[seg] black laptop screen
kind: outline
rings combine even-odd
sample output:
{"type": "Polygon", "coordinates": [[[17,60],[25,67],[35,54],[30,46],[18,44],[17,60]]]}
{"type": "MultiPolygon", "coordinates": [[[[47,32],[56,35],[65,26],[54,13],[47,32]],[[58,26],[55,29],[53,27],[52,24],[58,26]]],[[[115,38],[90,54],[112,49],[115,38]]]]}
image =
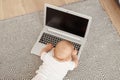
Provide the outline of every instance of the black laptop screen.
{"type": "Polygon", "coordinates": [[[45,24],[48,26],[58,29],[65,31],[69,33],[70,33],[83,37],[85,36],[86,31],[88,24],[88,22],[89,20],[85,18],[80,17],[67,13],[57,10],[50,8],[47,7],[46,10],[46,20],[45,24]]]}

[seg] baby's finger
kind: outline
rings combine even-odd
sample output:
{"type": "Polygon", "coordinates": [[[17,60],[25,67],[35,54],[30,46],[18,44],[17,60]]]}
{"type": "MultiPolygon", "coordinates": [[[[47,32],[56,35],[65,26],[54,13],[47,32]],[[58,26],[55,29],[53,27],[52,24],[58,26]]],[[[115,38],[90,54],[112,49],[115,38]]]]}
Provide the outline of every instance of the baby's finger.
{"type": "Polygon", "coordinates": [[[53,44],[49,43],[47,43],[48,46],[53,47],[53,44]]]}
{"type": "Polygon", "coordinates": [[[47,43],[47,45],[53,45],[51,43],[47,43]]]}
{"type": "Polygon", "coordinates": [[[77,52],[76,48],[73,52],[73,55],[77,55],[78,50],[77,52]]]}
{"type": "Polygon", "coordinates": [[[47,45],[50,45],[52,43],[47,43],[47,45]]]}

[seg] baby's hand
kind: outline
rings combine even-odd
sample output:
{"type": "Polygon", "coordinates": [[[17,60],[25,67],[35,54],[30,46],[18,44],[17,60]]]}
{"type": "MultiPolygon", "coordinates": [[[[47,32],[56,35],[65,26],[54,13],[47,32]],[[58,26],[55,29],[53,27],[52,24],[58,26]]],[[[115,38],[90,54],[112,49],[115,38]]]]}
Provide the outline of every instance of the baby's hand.
{"type": "Polygon", "coordinates": [[[75,63],[75,69],[78,65],[78,59],[77,52],[79,52],[75,49],[72,53],[72,61],[76,62],[75,63]]]}
{"type": "Polygon", "coordinates": [[[77,55],[78,50],[77,52],[76,48],[72,53],[72,55],[77,55]]]}
{"type": "Polygon", "coordinates": [[[43,52],[49,52],[53,47],[54,46],[50,43],[46,43],[48,44],[41,50],[41,54],[43,52]]]}
{"type": "Polygon", "coordinates": [[[51,43],[47,43],[46,47],[44,48],[48,48],[46,49],[50,50],[54,47],[53,46],[51,43]]]}
{"type": "Polygon", "coordinates": [[[40,55],[41,56],[43,52],[47,52],[46,53],[50,51],[53,47],[54,46],[50,43],[46,43],[48,44],[41,50],[40,55]]]}

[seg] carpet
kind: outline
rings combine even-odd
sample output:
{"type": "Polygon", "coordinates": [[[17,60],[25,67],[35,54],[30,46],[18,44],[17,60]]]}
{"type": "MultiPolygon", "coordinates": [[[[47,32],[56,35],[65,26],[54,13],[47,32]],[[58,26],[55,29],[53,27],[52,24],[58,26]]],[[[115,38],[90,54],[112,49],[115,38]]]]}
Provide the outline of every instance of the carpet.
{"type": "MultiPolygon", "coordinates": [[[[79,64],[79,66],[73,71],[68,72],[68,73],[64,80],[120,80],[120,38],[117,33],[110,20],[100,5],[98,0],[81,0],[83,1],[62,6],[62,7],[76,12],[85,14],[93,17],[92,22],[85,46],[80,57],[79,64]]],[[[36,41],[39,34],[43,27],[43,12],[35,12],[33,13],[13,18],[0,21],[0,80],[31,80],[32,77],[35,76],[35,72],[42,63],[38,56],[30,54],[31,49],[36,41]]]]}

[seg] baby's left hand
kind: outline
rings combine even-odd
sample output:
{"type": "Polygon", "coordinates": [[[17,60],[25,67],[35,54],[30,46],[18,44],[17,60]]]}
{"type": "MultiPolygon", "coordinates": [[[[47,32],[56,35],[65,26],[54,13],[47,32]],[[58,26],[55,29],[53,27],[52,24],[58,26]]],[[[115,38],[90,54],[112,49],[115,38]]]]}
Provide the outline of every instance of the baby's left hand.
{"type": "Polygon", "coordinates": [[[43,49],[42,51],[45,52],[49,52],[53,47],[54,46],[50,43],[47,43],[47,44],[43,49]]]}
{"type": "Polygon", "coordinates": [[[47,43],[46,47],[44,48],[48,48],[46,49],[50,50],[54,47],[53,46],[51,43],[47,43]]]}
{"type": "Polygon", "coordinates": [[[50,43],[46,43],[48,44],[41,50],[40,55],[44,52],[46,52],[46,53],[50,51],[53,47],[54,46],[50,43]]]}

